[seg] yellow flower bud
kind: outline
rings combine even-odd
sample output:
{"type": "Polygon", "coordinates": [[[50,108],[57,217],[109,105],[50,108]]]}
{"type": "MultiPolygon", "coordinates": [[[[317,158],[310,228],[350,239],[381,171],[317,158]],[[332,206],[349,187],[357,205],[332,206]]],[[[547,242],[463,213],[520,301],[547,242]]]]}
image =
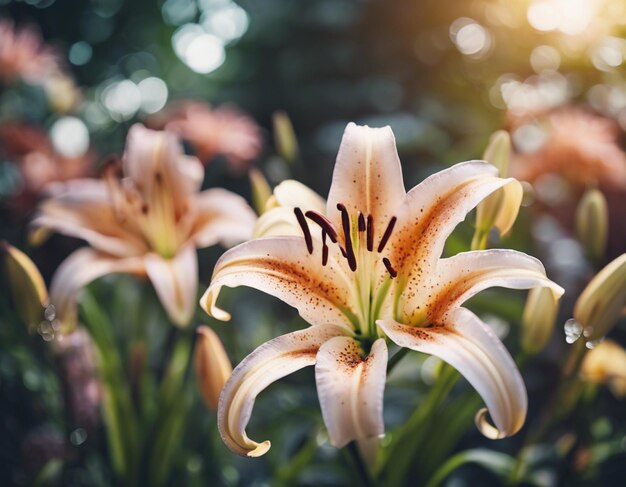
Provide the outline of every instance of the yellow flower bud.
{"type": "Polygon", "coordinates": [[[232,373],[232,367],[230,361],[221,341],[218,336],[212,329],[207,326],[200,326],[197,331],[197,341],[195,346],[194,363],[198,385],[206,405],[211,410],[216,411],[218,406],[220,395],[224,385],[232,373]]]}
{"type": "Polygon", "coordinates": [[[576,229],[578,238],[589,258],[596,262],[602,259],[606,246],[608,234],[608,210],[606,200],[602,192],[597,189],[589,189],[583,196],[578,206],[576,214],[576,229]]]}
{"type": "Polygon", "coordinates": [[[261,171],[256,168],[251,168],[249,171],[249,176],[251,185],[253,205],[259,215],[263,214],[266,210],[266,206],[269,200],[272,196],[272,189],[261,171]]]}
{"type": "Polygon", "coordinates": [[[615,395],[623,398],[626,394],[626,351],[619,345],[611,340],[605,340],[587,353],[581,365],[580,374],[582,379],[590,383],[601,384],[607,383],[615,395]]]}
{"type": "Polygon", "coordinates": [[[622,314],[623,309],[626,302],[626,252],[610,263],[595,276],[583,291],[576,302],[574,310],[574,318],[583,328],[583,336],[590,341],[594,341],[602,338],[607,335],[622,314]]]}
{"type": "Polygon", "coordinates": [[[6,242],[2,242],[2,249],[5,254],[5,264],[6,274],[16,310],[20,318],[25,322],[30,332],[34,332],[44,317],[44,311],[49,303],[48,291],[42,276],[36,266],[28,256],[21,251],[6,242]]]}
{"type": "Polygon", "coordinates": [[[553,332],[558,310],[558,299],[550,288],[539,287],[531,289],[528,296],[522,319],[522,326],[521,343],[523,351],[529,354],[535,354],[540,352],[547,344],[553,332]]]}
{"type": "Polygon", "coordinates": [[[299,150],[297,139],[289,116],[284,111],[276,111],[273,116],[274,140],[277,152],[284,159],[289,162],[293,162],[298,158],[299,150]]]}
{"type": "MultiPolygon", "coordinates": [[[[523,189],[519,182],[512,181],[486,198],[477,206],[476,219],[476,227],[471,246],[473,250],[486,249],[488,235],[493,227],[497,228],[502,236],[508,233],[516,220],[523,195],[523,189]]],[[[496,167],[500,177],[507,177],[511,148],[510,135],[505,131],[497,131],[492,136],[482,158],[496,167]]]]}

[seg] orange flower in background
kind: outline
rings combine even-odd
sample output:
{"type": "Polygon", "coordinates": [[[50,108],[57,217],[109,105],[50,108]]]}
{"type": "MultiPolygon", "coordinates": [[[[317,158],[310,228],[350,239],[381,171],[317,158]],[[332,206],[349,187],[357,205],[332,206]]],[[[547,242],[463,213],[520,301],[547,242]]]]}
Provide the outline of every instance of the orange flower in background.
{"type": "Polygon", "coordinates": [[[38,30],[32,27],[23,27],[18,30],[10,20],[0,20],[0,81],[11,82],[21,78],[29,82],[40,82],[47,76],[59,70],[59,59],[55,50],[45,45],[38,30]]]}
{"type": "Polygon", "coordinates": [[[157,119],[153,119],[152,125],[163,127],[167,130],[175,133],[192,145],[198,157],[202,162],[206,163],[218,155],[224,156],[228,161],[230,169],[235,172],[245,171],[249,166],[250,162],[258,156],[262,148],[261,130],[252,118],[244,114],[231,106],[225,106],[214,108],[205,103],[192,101],[185,101],[171,106],[157,119]]]}
{"type": "Polygon", "coordinates": [[[149,130],[138,124],[130,129],[121,164],[111,163],[106,167],[104,179],[81,179],[53,185],[50,189],[51,197],[43,203],[33,223],[35,227],[49,228],[61,233],[86,240],[92,247],[80,249],[68,257],[58,269],[51,283],[50,299],[65,327],[76,325],[76,303],[82,288],[94,280],[107,274],[124,272],[149,278],[170,318],[175,324],[183,326],[190,322],[196,305],[198,263],[196,249],[220,243],[228,246],[251,237],[256,214],[240,196],[220,188],[200,191],[203,175],[203,167],[197,158],[184,155],[176,137],[172,133],[149,130]]]}
{"type": "Polygon", "coordinates": [[[547,174],[557,174],[577,189],[598,185],[610,188],[626,188],[626,155],[619,145],[618,140],[621,133],[619,126],[612,120],[592,113],[581,108],[563,107],[540,117],[522,117],[512,120],[512,132],[520,153],[513,157],[511,166],[512,175],[518,179],[535,182],[547,174]]]}

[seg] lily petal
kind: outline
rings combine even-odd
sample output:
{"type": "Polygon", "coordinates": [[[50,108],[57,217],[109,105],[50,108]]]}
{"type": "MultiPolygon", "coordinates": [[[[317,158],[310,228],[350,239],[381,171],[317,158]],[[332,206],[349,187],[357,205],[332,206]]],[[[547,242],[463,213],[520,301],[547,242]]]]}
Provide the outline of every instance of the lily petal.
{"type": "Polygon", "coordinates": [[[514,434],[524,425],[527,409],[527,395],[524,383],[515,363],[507,350],[491,329],[470,311],[464,308],[453,309],[438,325],[427,327],[415,327],[403,325],[392,320],[380,320],[376,322],[392,341],[401,346],[436,356],[453,366],[470,382],[485,402],[487,409],[481,409],[476,416],[477,427],[487,437],[493,439],[503,438],[514,434]],[[495,427],[486,420],[487,410],[493,420],[495,427]]]}
{"type": "Polygon", "coordinates": [[[343,336],[332,338],[322,345],[318,353],[315,369],[317,389],[323,416],[332,444],[339,449],[354,440],[378,437],[384,435],[383,402],[388,352],[385,340],[381,338],[375,341],[367,358],[362,359],[362,351],[358,343],[352,338],[343,336]]]}
{"type": "Polygon", "coordinates": [[[272,383],[304,367],[315,364],[317,351],[322,344],[333,337],[344,334],[343,328],[330,325],[321,325],[283,335],[263,344],[242,361],[234,370],[230,378],[225,385],[220,397],[218,412],[218,427],[223,440],[233,452],[253,457],[261,456],[270,449],[270,441],[259,443],[249,438],[245,430],[250,418],[253,406],[257,395],[272,383]]]}
{"type": "Polygon", "coordinates": [[[547,278],[544,267],[538,259],[518,251],[502,249],[491,249],[493,250],[464,252],[450,258],[440,259],[432,276],[431,286],[425,286],[413,297],[403,300],[403,319],[404,323],[419,324],[425,322],[436,322],[444,313],[453,308],[461,306],[468,299],[483,290],[492,287],[503,287],[513,289],[528,289],[536,287],[545,287],[551,290],[555,298],[559,298],[564,292],[563,288],[547,278]]]}
{"type": "Polygon", "coordinates": [[[245,199],[234,193],[220,188],[215,188],[200,192],[194,200],[197,212],[197,220],[192,231],[194,240],[198,249],[220,243],[226,248],[251,238],[256,220],[256,215],[245,199]]]}
{"type": "Polygon", "coordinates": [[[358,211],[373,217],[374,235],[377,242],[380,240],[394,212],[404,199],[406,193],[403,182],[401,167],[392,130],[389,126],[382,128],[372,128],[349,123],[345,130],[338,153],[328,200],[326,214],[335,223],[337,228],[341,228],[341,219],[337,207],[338,202],[343,204],[351,214],[356,215],[358,211]]]}
{"type": "Polygon", "coordinates": [[[52,280],[50,288],[50,302],[56,307],[56,313],[64,328],[73,329],[77,323],[77,314],[76,305],[81,290],[88,284],[98,278],[111,273],[121,273],[144,274],[145,270],[143,259],[139,257],[133,257],[121,259],[103,254],[88,248],[82,248],[70,255],[58,268],[52,280]]]}
{"type": "Polygon", "coordinates": [[[304,211],[309,210],[313,210],[323,214],[326,210],[326,201],[318,194],[306,185],[294,180],[285,180],[276,186],[273,193],[277,203],[281,206],[292,208],[299,207],[304,211]]]}
{"type": "Polygon", "coordinates": [[[331,246],[328,265],[321,266],[321,245],[316,245],[312,254],[308,254],[304,239],[297,237],[269,237],[246,242],[224,253],[216,264],[211,283],[201,300],[201,305],[212,316],[221,320],[230,320],[230,315],[215,305],[222,286],[232,287],[247,286],[260,290],[278,298],[297,309],[302,317],[311,324],[338,323],[352,329],[350,317],[355,315],[348,303],[353,303],[350,272],[345,261],[338,253],[337,246],[331,246]]]}
{"type": "Polygon", "coordinates": [[[105,182],[94,179],[79,179],[62,183],[55,183],[50,186],[50,198],[44,202],[30,225],[40,228],[49,228],[66,235],[82,239],[97,249],[109,254],[124,257],[139,255],[145,252],[147,248],[146,244],[132,232],[132,222],[127,222],[126,228],[118,223],[105,182]]]}
{"type": "Polygon", "coordinates": [[[491,165],[481,161],[471,161],[453,166],[428,178],[411,190],[407,195],[404,203],[398,211],[396,229],[390,241],[390,249],[389,258],[399,272],[404,274],[404,278],[417,285],[423,280],[423,276],[442,254],[444,245],[448,237],[456,227],[477,204],[493,192],[507,185],[519,185],[519,181],[512,179],[503,179],[496,177],[497,169],[491,165]]]}
{"type": "Polygon", "coordinates": [[[302,236],[302,230],[294,214],[293,208],[287,207],[276,207],[268,210],[259,217],[254,229],[254,238],[273,236],[302,236]]]}
{"type": "Polygon", "coordinates": [[[198,262],[195,247],[189,244],[180,250],[174,258],[166,259],[154,253],[147,254],[144,259],[146,271],[169,317],[178,326],[187,326],[193,316],[196,301],[198,280],[198,262]]]}

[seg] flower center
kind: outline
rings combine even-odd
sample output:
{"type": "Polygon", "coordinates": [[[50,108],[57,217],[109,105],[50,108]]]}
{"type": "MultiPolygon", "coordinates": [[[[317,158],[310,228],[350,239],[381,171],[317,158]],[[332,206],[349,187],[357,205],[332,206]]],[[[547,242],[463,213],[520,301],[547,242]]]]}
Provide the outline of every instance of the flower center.
{"type": "Polygon", "coordinates": [[[351,218],[345,204],[339,203],[336,208],[341,214],[341,227],[344,237],[341,243],[338,230],[326,216],[314,210],[304,212],[299,208],[294,208],[294,213],[302,231],[309,255],[313,253],[314,243],[307,219],[321,227],[322,245],[322,266],[327,265],[329,254],[328,239],[340,249],[342,257],[347,261],[348,266],[355,276],[354,300],[359,311],[355,328],[362,338],[372,338],[378,335],[375,323],[383,309],[383,305],[390,289],[390,282],[399,275],[388,258],[383,256],[381,261],[388,273],[381,283],[376,273],[375,260],[384,250],[393,232],[397,219],[394,215],[388,222],[377,246],[374,241],[375,233],[375,223],[373,215],[357,212],[356,219],[351,218]]]}

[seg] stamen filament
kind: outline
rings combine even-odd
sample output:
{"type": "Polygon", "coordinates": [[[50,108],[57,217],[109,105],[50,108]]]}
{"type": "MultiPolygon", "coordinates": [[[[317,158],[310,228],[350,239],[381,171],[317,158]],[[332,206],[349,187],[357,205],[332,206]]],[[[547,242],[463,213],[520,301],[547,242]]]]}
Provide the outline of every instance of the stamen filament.
{"type": "Polygon", "coordinates": [[[325,216],[313,210],[308,210],[305,214],[306,217],[310,219],[314,222],[318,224],[322,229],[322,230],[326,232],[333,243],[337,243],[338,238],[338,234],[333,225],[325,216]]]}
{"type": "Polygon", "coordinates": [[[357,263],[353,247],[351,233],[350,220],[348,212],[346,208],[342,203],[337,203],[337,208],[341,213],[342,221],[342,225],[344,233],[345,241],[345,247],[346,258],[348,262],[350,269],[354,272],[357,268],[357,263]]]}
{"type": "Polygon", "coordinates": [[[302,210],[299,207],[294,208],[294,213],[299,224],[303,232],[304,237],[309,254],[313,254],[313,243],[311,233],[302,210]]]}
{"type": "Polygon", "coordinates": [[[396,222],[397,218],[395,216],[390,219],[390,220],[388,225],[380,241],[377,251],[380,253],[382,252],[384,248],[390,237],[396,222]]]}

